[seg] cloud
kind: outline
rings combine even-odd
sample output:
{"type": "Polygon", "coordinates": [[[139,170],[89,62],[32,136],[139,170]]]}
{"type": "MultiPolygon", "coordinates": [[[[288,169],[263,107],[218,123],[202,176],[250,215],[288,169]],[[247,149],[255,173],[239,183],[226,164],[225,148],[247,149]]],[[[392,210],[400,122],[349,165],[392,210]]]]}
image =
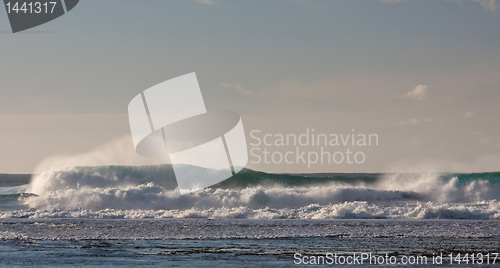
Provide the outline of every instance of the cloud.
{"type": "Polygon", "coordinates": [[[239,84],[233,84],[223,83],[219,85],[221,86],[228,89],[233,89],[245,95],[254,95],[256,94],[252,91],[246,89],[242,86],[239,84]]]}
{"type": "Polygon", "coordinates": [[[400,127],[401,126],[408,125],[418,125],[422,123],[430,123],[434,122],[434,120],[433,118],[423,119],[414,118],[410,118],[410,119],[403,121],[399,122],[400,127]]]}
{"type": "Polygon", "coordinates": [[[473,114],[475,113],[468,111],[464,113],[463,116],[463,117],[467,118],[471,118],[475,115],[473,114]]]}
{"type": "Polygon", "coordinates": [[[492,141],[489,138],[485,137],[484,133],[480,131],[477,131],[473,133],[476,136],[478,144],[485,145],[489,146],[490,145],[492,141]]]}
{"type": "Polygon", "coordinates": [[[398,124],[403,125],[418,125],[420,122],[420,120],[416,118],[413,118],[409,119],[405,121],[402,121],[398,124]]]}
{"type": "Polygon", "coordinates": [[[380,0],[381,2],[386,3],[398,3],[404,0],[380,0]]]}
{"type": "Polygon", "coordinates": [[[425,85],[420,84],[413,90],[404,95],[403,96],[403,97],[408,98],[410,98],[414,100],[423,100],[427,99],[427,96],[429,92],[428,87],[429,86],[425,85]]]}
{"type": "Polygon", "coordinates": [[[471,0],[471,1],[480,3],[484,8],[491,11],[495,11],[497,7],[496,2],[496,0],[471,0]]]}
{"type": "MultiPolygon", "coordinates": [[[[482,5],[484,9],[491,11],[496,11],[497,6],[496,4],[496,0],[469,0],[467,1],[475,2],[481,4],[481,7],[482,5]]],[[[405,0],[380,0],[381,2],[391,4],[398,3],[403,1],[405,0]]],[[[454,0],[458,2],[460,0],[454,0]]]]}
{"type": "MultiPolygon", "coordinates": [[[[479,3],[484,9],[492,11],[496,11],[497,6],[496,4],[496,0],[467,0],[469,1],[479,3]]],[[[194,0],[195,2],[206,5],[213,5],[216,3],[212,0],[194,0]]],[[[388,4],[392,4],[399,3],[404,1],[406,0],[379,0],[382,2],[388,4]]],[[[459,0],[454,0],[457,1],[459,0]]]]}
{"type": "Polygon", "coordinates": [[[213,5],[216,3],[212,0],[194,0],[198,3],[208,5],[213,5]]]}

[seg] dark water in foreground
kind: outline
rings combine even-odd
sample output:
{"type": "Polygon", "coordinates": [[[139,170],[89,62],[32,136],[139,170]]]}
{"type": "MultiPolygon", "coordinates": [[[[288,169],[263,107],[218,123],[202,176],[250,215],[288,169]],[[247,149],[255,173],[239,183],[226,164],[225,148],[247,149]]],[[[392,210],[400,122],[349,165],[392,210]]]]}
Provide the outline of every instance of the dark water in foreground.
{"type": "MultiPolygon", "coordinates": [[[[348,257],[354,252],[393,257],[400,263],[405,257],[427,257],[427,264],[414,264],[409,267],[434,267],[431,257],[444,254],[443,265],[451,266],[447,254],[490,254],[490,259],[483,258],[483,264],[460,263],[459,267],[480,267],[499,266],[498,260],[493,264],[493,253],[500,253],[500,221],[422,220],[247,220],[167,219],[4,219],[0,221],[0,267],[135,267],[139,266],[156,267],[274,267],[295,266],[297,253],[308,256],[330,253],[348,257]],[[485,265],[489,259],[491,265],[485,265]]],[[[376,264],[380,267],[396,267],[400,265],[376,264]]],[[[368,262],[360,266],[371,266],[368,262]]]]}

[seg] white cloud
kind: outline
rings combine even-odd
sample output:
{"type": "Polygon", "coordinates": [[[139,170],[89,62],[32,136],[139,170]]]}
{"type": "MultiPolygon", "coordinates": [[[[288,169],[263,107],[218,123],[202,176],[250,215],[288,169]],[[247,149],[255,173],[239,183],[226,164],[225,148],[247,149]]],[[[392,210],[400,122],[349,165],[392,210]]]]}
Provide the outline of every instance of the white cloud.
{"type": "Polygon", "coordinates": [[[496,2],[496,0],[471,0],[471,1],[480,3],[484,8],[491,11],[495,11],[497,7],[496,2]]]}
{"type": "Polygon", "coordinates": [[[413,118],[403,121],[400,122],[400,125],[416,125],[420,124],[420,120],[416,118],[413,118]]]}
{"type": "MultiPolygon", "coordinates": [[[[480,3],[486,10],[495,11],[496,11],[497,6],[496,4],[496,0],[468,0],[470,1],[480,3]]],[[[380,0],[381,2],[390,4],[397,3],[404,1],[405,0],[380,0]]],[[[454,0],[457,1],[461,1],[459,0],[454,0]]]]}
{"type": "Polygon", "coordinates": [[[381,2],[386,3],[398,3],[404,0],[380,0],[381,2]]]}
{"type": "Polygon", "coordinates": [[[472,118],[474,115],[474,113],[470,111],[465,112],[463,115],[465,118],[472,118]]]}
{"type": "Polygon", "coordinates": [[[198,3],[208,5],[213,5],[216,3],[212,0],[194,0],[198,3]]]}
{"type": "Polygon", "coordinates": [[[491,144],[491,140],[487,137],[485,136],[483,132],[478,131],[474,132],[475,137],[476,136],[478,144],[485,145],[489,146],[491,144]]]}
{"type": "Polygon", "coordinates": [[[430,123],[434,122],[434,120],[433,118],[423,119],[414,118],[410,118],[410,119],[403,121],[399,122],[399,125],[403,126],[406,125],[418,125],[424,123],[430,123]]]}
{"type": "Polygon", "coordinates": [[[242,86],[239,84],[233,84],[223,83],[219,85],[221,86],[228,89],[234,89],[239,92],[245,95],[255,95],[255,93],[251,91],[246,89],[242,86]]]}
{"type": "MultiPolygon", "coordinates": [[[[497,6],[496,4],[496,0],[467,0],[469,1],[476,2],[480,4],[487,10],[494,11],[496,11],[497,6]]],[[[212,0],[194,0],[195,2],[206,5],[213,5],[216,3],[212,0]]],[[[402,2],[405,0],[380,0],[381,2],[389,4],[393,4],[402,2]]],[[[460,0],[456,0],[454,1],[458,1],[460,0]]]]}
{"type": "Polygon", "coordinates": [[[429,86],[420,84],[413,90],[404,95],[403,96],[403,97],[410,98],[414,100],[426,100],[429,92],[428,87],[429,86]]]}

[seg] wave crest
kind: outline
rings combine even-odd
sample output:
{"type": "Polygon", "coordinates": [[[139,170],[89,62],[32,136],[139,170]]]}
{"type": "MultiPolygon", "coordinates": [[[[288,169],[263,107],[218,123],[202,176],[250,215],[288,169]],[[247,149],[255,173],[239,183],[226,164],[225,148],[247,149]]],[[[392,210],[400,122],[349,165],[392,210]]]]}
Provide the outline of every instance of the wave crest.
{"type": "Polygon", "coordinates": [[[89,214],[100,213],[101,217],[166,217],[291,218],[478,218],[483,219],[500,218],[498,213],[500,193],[496,177],[483,180],[477,177],[464,179],[464,175],[412,174],[359,175],[350,180],[346,177],[354,175],[341,174],[318,177],[269,174],[248,170],[244,170],[232,178],[211,188],[206,189],[187,195],[181,195],[175,188],[175,178],[170,165],[135,167],[112,166],[102,167],[75,167],[64,169],[52,169],[35,176],[27,191],[36,194],[23,196],[22,201],[39,214],[45,211],[46,215],[74,215],[78,211],[89,214]]]}

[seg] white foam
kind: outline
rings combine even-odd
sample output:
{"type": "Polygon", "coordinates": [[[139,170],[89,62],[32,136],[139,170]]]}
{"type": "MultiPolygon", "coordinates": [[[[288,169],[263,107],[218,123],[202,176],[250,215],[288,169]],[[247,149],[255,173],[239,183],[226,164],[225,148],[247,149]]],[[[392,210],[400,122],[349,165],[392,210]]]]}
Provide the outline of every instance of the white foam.
{"type": "Polygon", "coordinates": [[[11,217],[128,218],[233,218],[266,219],[282,218],[290,219],[373,218],[404,219],[409,218],[429,219],[434,218],[469,219],[500,219],[500,209],[500,189],[486,181],[476,180],[460,185],[456,177],[446,181],[436,174],[390,175],[374,185],[350,185],[334,183],[306,187],[260,186],[238,190],[232,189],[207,189],[187,195],[181,196],[178,191],[167,191],[161,184],[161,178],[150,177],[134,177],[130,174],[118,175],[116,173],[90,169],[82,173],[82,169],[70,168],[66,169],[51,169],[43,172],[33,180],[28,191],[37,195],[21,197],[22,201],[33,210],[0,212],[0,217],[7,218],[11,217]]]}
{"type": "Polygon", "coordinates": [[[193,207],[185,209],[104,209],[100,210],[78,209],[32,209],[25,211],[8,211],[0,212],[0,218],[102,218],[115,219],[138,218],[200,218],[223,219],[462,219],[495,220],[500,219],[500,203],[496,201],[466,204],[446,204],[431,202],[421,202],[381,204],[370,203],[365,201],[355,201],[326,205],[312,204],[296,208],[251,208],[246,206],[210,208],[193,207]]]}

